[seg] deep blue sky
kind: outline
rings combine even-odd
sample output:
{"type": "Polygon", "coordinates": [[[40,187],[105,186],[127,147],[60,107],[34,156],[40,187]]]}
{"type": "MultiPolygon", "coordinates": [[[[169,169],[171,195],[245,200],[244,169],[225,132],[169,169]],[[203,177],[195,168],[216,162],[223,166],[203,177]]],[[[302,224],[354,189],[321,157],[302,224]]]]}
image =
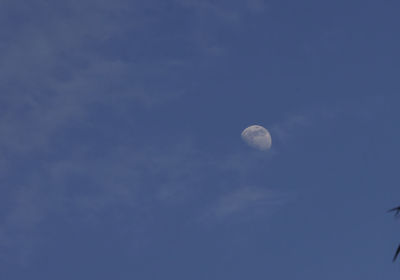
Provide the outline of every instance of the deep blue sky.
{"type": "Polygon", "coordinates": [[[91,279],[190,280],[325,279],[399,279],[400,264],[390,262],[400,239],[400,223],[384,211],[400,203],[399,180],[400,137],[399,82],[400,66],[399,1],[243,0],[100,0],[2,0],[0,7],[0,278],[9,280],[30,279],[84,280],[91,279]],[[240,138],[242,130],[252,124],[262,125],[271,132],[273,145],[267,153],[247,147],[240,138]]]}

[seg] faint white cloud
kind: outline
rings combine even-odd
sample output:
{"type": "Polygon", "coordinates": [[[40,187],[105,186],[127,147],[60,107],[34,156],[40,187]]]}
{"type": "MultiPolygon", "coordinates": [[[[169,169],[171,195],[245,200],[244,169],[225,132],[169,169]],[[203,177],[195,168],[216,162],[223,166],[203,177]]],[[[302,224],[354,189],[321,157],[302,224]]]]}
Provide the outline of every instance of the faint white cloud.
{"type": "Polygon", "coordinates": [[[187,9],[189,13],[193,15],[191,19],[192,31],[190,36],[192,36],[195,43],[204,54],[214,56],[221,56],[228,52],[228,48],[224,44],[220,35],[230,31],[240,30],[245,19],[254,15],[261,14],[266,11],[265,0],[219,0],[215,1],[209,0],[175,0],[176,3],[187,9]]]}
{"type": "Polygon", "coordinates": [[[272,214],[276,208],[288,202],[288,196],[268,188],[254,187],[243,187],[241,188],[237,188],[230,192],[224,194],[213,204],[207,209],[202,217],[202,221],[215,221],[220,222],[224,221],[239,222],[251,220],[255,218],[268,216],[272,214]]]}
{"type": "MultiPolygon", "coordinates": [[[[0,45],[0,133],[0,175],[4,180],[0,194],[8,206],[1,206],[0,223],[0,247],[13,254],[28,255],[43,224],[54,220],[83,219],[93,221],[106,213],[130,210],[129,218],[138,222],[140,209],[175,203],[190,203],[195,194],[201,193],[210,182],[228,185],[219,174],[251,165],[250,160],[240,166],[224,166],[227,160],[203,154],[193,146],[181,142],[168,146],[160,142],[153,147],[133,146],[122,141],[104,148],[97,156],[90,153],[95,136],[88,142],[78,140],[75,144],[66,144],[70,149],[55,143],[65,136],[67,129],[78,128],[81,133],[86,133],[93,123],[93,107],[100,105],[118,113],[131,110],[134,105],[151,110],[156,106],[185,94],[187,89],[180,84],[181,76],[187,69],[187,61],[180,57],[158,57],[151,59],[142,58],[139,52],[126,59],[119,55],[119,50],[109,46],[115,40],[140,33],[150,34],[153,26],[163,24],[159,18],[163,5],[161,1],[97,1],[93,0],[75,1],[6,1],[1,2],[0,17],[11,19],[6,25],[14,27],[0,30],[3,39],[0,45]],[[214,179],[208,179],[204,174],[212,174],[214,179]],[[16,17],[8,17],[8,11],[16,17]]],[[[198,20],[205,20],[188,30],[185,36],[198,32],[206,35],[211,28],[207,21],[209,16],[218,18],[212,23],[234,22],[243,15],[241,8],[249,2],[221,3],[191,1],[188,7],[201,10],[198,20]]],[[[217,44],[207,44],[209,51],[218,54],[224,52],[217,44]]],[[[216,211],[230,217],[236,210],[224,210],[220,205],[216,211]]],[[[259,201],[248,194],[242,194],[245,199],[259,201]]],[[[246,202],[238,203],[237,209],[245,209],[246,202]]]]}
{"type": "Polygon", "coordinates": [[[251,167],[257,165],[257,161],[246,160],[241,166],[228,166],[231,157],[225,155],[217,156],[199,151],[191,141],[180,141],[165,148],[163,143],[139,147],[121,143],[109,147],[97,156],[91,156],[88,152],[90,143],[62,158],[54,158],[36,162],[35,166],[24,171],[24,175],[15,186],[15,179],[8,179],[6,188],[13,190],[7,197],[9,204],[0,217],[0,247],[6,248],[6,255],[19,257],[34,254],[35,244],[42,242],[40,232],[55,219],[72,224],[82,222],[95,225],[108,217],[112,219],[123,219],[123,223],[132,223],[144,230],[149,222],[149,217],[157,217],[161,211],[177,207],[186,212],[186,219],[195,221],[200,213],[204,211],[204,204],[197,205],[199,197],[206,197],[205,203],[210,205],[205,216],[205,221],[219,222],[248,220],[260,216],[269,215],[273,209],[284,201],[283,196],[271,190],[255,187],[237,188],[238,182],[251,167]],[[206,195],[211,189],[219,191],[214,195],[206,195]],[[244,170],[241,175],[235,173],[239,170],[244,170]],[[226,176],[227,173],[236,175],[226,176]]]}
{"type": "Polygon", "coordinates": [[[83,222],[91,224],[96,224],[104,220],[105,216],[117,219],[124,218],[124,222],[138,224],[145,228],[148,222],[146,217],[142,216],[143,211],[152,216],[157,215],[157,209],[179,202],[185,204],[193,198],[193,194],[198,190],[206,169],[210,167],[208,161],[200,156],[194,148],[187,144],[180,142],[166,150],[156,145],[142,147],[128,146],[121,143],[102,151],[101,155],[94,157],[88,155],[85,146],[64,158],[50,159],[28,163],[30,166],[18,180],[9,178],[4,182],[2,192],[2,200],[8,200],[8,205],[2,205],[0,219],[0,248],[4,248],[4,258],[10,257],[18,259],[22,256],[29,256],[35,243],[43,241],[36,232],[40,232],[45,225],[51,223],[54,219],[61,220],[65,223],[76,223],[83,222]]]}
{"type": "Polygon", "coordinates": [[[267,10],[267,6],[266,1],[262,0],[248,0],[247,3],[248,8],[251,12],[256,13],[261,13],[266,11],[267,10]]]}
{"type": "Polygon", "coordinates": [[[156,14],[158,7],[154,1],[146,1],[146,5],[138,1],[86,1],[37,1],[24,5],[17,5],[15,1],[7,1],[2,4],[1,15],[12,11],[16,19],[11,18],[8,25],[16,27],[2,30],[5,39],[0,46],[0,89],[3,94],[0,97],[0,133],[7,136],[0,139],[0,152],[5,149],[7,154],[13,151],[25,152],[37,149],[46,149],[53,134],[63,129],[64,125],[73,122],[85,122],[92,106],[98,104],[110,106],[118,106],[120,110],[129,110],[129,105],[140,104],[149,108],[179,97],[187,92],[180,82],[179,73],[185,70],[186,65],[184,60],[167,58],[162,58],[144,61],[120,58],[116,50],[106,47],[110,42],[124,35],[145,32],[147,27],[151,29],[151,13],[147,18],[141,11],[148,8],[156,14]],[[25,18],[24,24],[18,21],[18,17],[25,18]]]}
{"type": "Polygon", "coordinates": [[[280,144],[286,144],[298,134],[301,133],[301,130],[311,125],[314,119],[305,114],[296,114],[288,117],[282,121],[274,124],[270,127],[270,130],[274,144],[271,149],[275,150],[280,144]]]}
{"type": "MultiPolygon", "coordinates": [[[[315,128],[322,125],[326,126],[329,122],[343,118],[355,118],[364,121],[368,121],[384,110],[386,103],[385,99],[381,96],[367,96],[367,97],[353,101],[346,100],[338,104],[327,106],[321,106],[317,108],[310,108],[306,111],[304,110],[299,113],[295,113],[291,114],[282,120],[272,125],[269,129],[274,143],[279,145],[280,143],[287,144],[291,141],[298,135],[304,134],[305,129],[309,129],[311,127],[315,128]]],[[[274,149],[275,145],[271,147],[274,149]]]]}
{"type": "MultiPolygon", "coordinates": [[[[12,186],[10,193],[6,198],[8,201],[6,209],[2,214],[0,218],[0,259],[4,262],[13,262],[17,260],[19,264],[24,265],[28,263],[36,244],[32,240],[37,239],[38,235],[37,231],[39,226],[46,218],[49,214],[58,211],[58,206],[59,201],[53,196],[54,190],[35,184],[38,183],[32,178],[30,178],[31,182],[29,185],[19,186],[12,186]]],[[[6,181],[3,187],[10,188],[6,181]]],[[[3,198],[2,203],[6,203],[3,198]]]]}
{"type": "Polygon", "coordinates": [[[0,196],[2,201],[0,216],[0,247],[11,256],[28,255],[32,245],[38,237],[34,233],[41,230],[42,224],[58,217],[66,220],[70,217],[94,220],[107,209],[139,207],[138,198],[150,199],[141,194],[146,185],[151,184],[152,176],[158,176],[156,169],[166,177],[170,172],[156,160],[169,155],[153,152],[150,156],[140,152],[140,148],[131,147],[128,152],[121,153],[124,144],[119,143],[117,148],[110,146],[98,157],[88,155],[92,143],[66,144],[72,151],[65,151],[65,146],[56,144],[72,128],[85,132],[90,127],[95,115],[93,107],[103,106],[118,114],[131,110],[133,105],[149,110],[185,93],[185,88],[180,85],[180,73],[185,72],[186,61],[180,58],[160,57],[149,60],[143,59],[133,50],[130,58],[124,58],[112,44],[117,39],[151,30],[159,9],[158,1],[80,1],[6,1],[1,2],[0,16],[5,22],[0,34],[2,38],[0,45],[0,132],[0,176],[3,180],[0,196]],[[149,172],[146,165],[155,166],[149,172]]]}
{"type": "Polygon", "coordinates": [[[234,22],[239,20],[248,14],[255,13],[259,13],[265,11],[266,5],[265,0],[220,0],[216,1],[206,0],[203,1],[199,0],[175,0],[182,5],[195,9],[199,12],[207,13],[219,18],[221,20],[229,22],[234,22]]]}

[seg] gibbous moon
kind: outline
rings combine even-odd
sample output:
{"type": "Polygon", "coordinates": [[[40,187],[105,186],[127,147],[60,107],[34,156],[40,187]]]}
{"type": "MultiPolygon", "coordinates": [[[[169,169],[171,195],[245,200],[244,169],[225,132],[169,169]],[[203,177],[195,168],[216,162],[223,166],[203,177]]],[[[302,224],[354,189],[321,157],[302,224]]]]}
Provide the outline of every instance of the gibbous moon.
{"type": "Polygon", "coordinates": [[[257,149],[264,151],[266,151],[271,148],[272,143],[272,139],[270,134],[267,129],[261,126],[257,125],[252,125],[243,130],[241,134],[242,139],[250,146],[257,149]]]}

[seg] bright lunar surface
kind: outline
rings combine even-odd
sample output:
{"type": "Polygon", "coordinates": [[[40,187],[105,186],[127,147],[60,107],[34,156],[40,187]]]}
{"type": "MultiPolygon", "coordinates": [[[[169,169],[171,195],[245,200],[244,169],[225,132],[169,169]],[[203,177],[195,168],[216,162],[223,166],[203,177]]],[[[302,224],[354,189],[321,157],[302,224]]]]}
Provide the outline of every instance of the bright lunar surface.
{"type": "Polygon", "coordinates": [[[250,146],[257,149],[261,150],[266,151],[271,147],[272,143],[272,139],[270,134],[267,129],[261,126],[257,125],[253,125],[248,127],[244,130],[243,131],[241,135],[242,139],[250,146]]]}

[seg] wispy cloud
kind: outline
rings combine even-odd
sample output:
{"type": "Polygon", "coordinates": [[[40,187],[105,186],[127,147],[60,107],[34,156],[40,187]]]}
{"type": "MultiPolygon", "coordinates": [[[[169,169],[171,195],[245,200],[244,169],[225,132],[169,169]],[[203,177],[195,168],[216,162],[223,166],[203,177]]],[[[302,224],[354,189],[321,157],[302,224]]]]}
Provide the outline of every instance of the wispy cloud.
{"type": "MultiPolygon", "coordinates": [[[[208,185],[230,185],[222,175],[229,170],[244,170],[246,163],[225,165],[230,159],[230,155],[217,158],[198,150],[194,144],[184,142],[181,135],[176,135],[176,142],[166,148],[166,143],[154,141],[145,145],[133,144],[126,140],[116,139],[95,149],[99,144],[98,133],[114,134],[109,127],[98,123],[105,119],[102,109],[112,111],[111,117],[128,116],[133,109],[154,110],[186,93],[188,89],[181,82],[190,66],[190,59],[176,51],[162,56],[156,47],[165,35],[160,30],[168,18],[162,1],[86,1],[35,1],[20,5],[15,1],[3,1],[0,15],[11,28],[0,31],[3,39],[0,45],[0,135],[0,177],[3,181],[0,193],[2,200],[0,219],[0,246],[4,252],[16,255],[29,255],[31,247],[44,224],[57,220],[82,219],[93,222],[106,213],[123,212],[129,208],[130,217],[141,210],[178,204],[191,203],[197,194],[204,193],[208,185]]],[[[257,3],[253,8],[246,8],[245,13],[251,13],[260,1],[230,3],[226,1],[216,3],[195,1],[184,3],[186,7],[216,18],[214,23],[235,21],[242,11],[241,7],[251,2],[257,3]]],[[[206,22],[182,30],[180,36],[192,40],[189,45],[197,46],[198,42],[192,35],[197,32],[206,34],[210,27],[206,22]]],[[[216,53],[222,51],[217,45],[206,45],[216,53]]],[[[188,42],[183,39],[175,45],[184,45],[188,42]]],[[[200,14],[197,19],[206,21],[200,14]]],[[[132,220],[141,219],[138,214],[132,220]]],[[[193,47],[192,54],[199,50],[193,47]]]]}
{"type": "Polygon", "coordinates": [[[176,3],[186,9],[191,15],[191,34],[187,34],[190,36],[197,47],[203,54],[210,56],[219,56],[224,54],[228,51],[227,47],[223,42],[222,34],[232,31],[240,30],[244,20],[249,17],[264,13],[266,10],[266,5],[264,0],[235,0],[231,1],[223,0],[216,1],[204,0],[175,0],[176,3]]]}
{"type": "Polygon", "coordinates": [[[288,141],[297,133],[303,128],[311,125],[313,120],[310,116],[303,114],[296,114],[288,117],[282,121],[274,124],[271,128],[271,132],[273,136],[277,141],[276,142],[286,143],[288,141]]]}
{"type": "Polygon", "coordinates": [[[151,25],[146,17],[140,16],[140,10],[145,8],[136,0],[126,6],[127,2],[121,0],[113,3],[106,1],[56,2],[38,1],[26,10],[24,5],[3,4],[2,13],[8,10],[17,16],[26,17],[26,23],[16,22],[10,17],[8,26],[20,25],[12,30],[3,30],[5,39],[0,46],[0,74],[2,81],[0,89],[3,93],[0,97],[1,109],[0,132],[8,138],[2,137],[0,145],[3,149],[25,151],[47,146],[50,135],[63,128],[64,124],[72,122],[85,121],[92,107],[100,104],[108,106],[119,105],[120,109],[133,104],[140,104],[147,107],[156,105],[185,94],[185,88],[180,86],[178,73],[185,71],[185,63],[176,63],[180,58],[173,59],[161,57],[150,61],[140,61],[137,49],[132,49],[129,58],[124,58],[112,44],[113,40],[120,40],[121,36],[146,32],[140,29],[144,25],[151,29],[151,25]]]}
{"type": "Polygon", "coordinates": [[[234,0],[229,1],[225,0],[213,1],[207,0],[203,1],[197,0],[175,0],[179,3],[184,6],[193,8],[201,12],[208,13],[222,20],[227,21],[236,21],[249,14],[254,13],[259,13],[265,11],[266,5],[265,0],[234,0]]]}
{"type": "Polygon", "coordinates": [[[236,173],[241,169],[248,170],[258,164],[256,158],[253,163],[249,160],[240,166],[226,164],[230,159],[229,155],[216,156],[197,149],[192,142],[177,142],[166,150],[160,145],[132,146],[121,143],[105,150],[97,156],[89,155],[84,147],[78,151],[62,158],[55,158],[36,162],[36,166],[25,169],[23,178],[7,178],[5,187],[10,190],[9,194],[3,191],[9,202],[0,220],[1,247],[8,248],[17,256],[31,254],[32,246],[41,238],[34,232],[41,232],[43,227],[56,220],[62,220],[66,223],[87,223],[95,225],[105,219],[126,219],[126,223],[133,223],[145,230],[149,222],[148,217],[157,217],[162,210],[181,208],[185,213],[186,222],[195,222],[206,210],[206,220],[219,223],[252,218],[267,215],[284,200],[279,193],[266,188],[254,187],[239,187],[245,178],[244,174],[225,176],[236,173]],[[19,238],[27,242],[18,245],[19,238]],[[204,205],[210,205],[209,209],[205,210],[204,205]]]}
{"type": "Polygon", "coordinates": [[[135,107],[150,110],[184,94],[186,89],[180,84],[180,74],[186,70],[186,62],[179,57],[160,56],[150,59],[143,59],[140,50],[140,40],[158,24],[159,1],[84,1],[38,1],[22,4],[17,1],[2,1],[0,13],[4,26],[11,26],[1,30],[2,41],[0,45],[0,135],[0,162],[2,185],[0,192],[2,203],[0,217],[0,247],[12,256],[26,255],[37,236],[33,233],[39,231],[45,222],[54,221],[55,217],[67,218],[74,216],[92,220],[106,209],[115,209],[119,207],[137,207],[139,197],[147,199],[143,193],[144,185],[151,185],[152,176],[168,176],[157,160],[169,154],[159,155],[154,150],[150,156],[140,151],[140,147],[132,147],[122,153],[125,143],[118,143],[104,147],[100,155],[90,155],[96,140],[96,135],[90,135],[97,118],[103,117],[100,108],[106,108],[115,115],[128,113],[135,107]],[[118,49],[122,44],[132,48],[127,51],[118,49]],[[83,135],[74,140],[70,137],[77,133],[83,135]]]}
{"type": "Polygon", "coordinates": [[[214,221],[221,222],[227,220],[231,222],[241,222],[251,220],[255,218],[263,217],[271,215],[276,208],[277,207],[287,203],[289,197],[277,191],[268,188],[256,187],[242,187],[234,189],[233,191],[224,194],[212,205],[206,210],[204,216],[202,216],[202,221],[214,221]]]}

